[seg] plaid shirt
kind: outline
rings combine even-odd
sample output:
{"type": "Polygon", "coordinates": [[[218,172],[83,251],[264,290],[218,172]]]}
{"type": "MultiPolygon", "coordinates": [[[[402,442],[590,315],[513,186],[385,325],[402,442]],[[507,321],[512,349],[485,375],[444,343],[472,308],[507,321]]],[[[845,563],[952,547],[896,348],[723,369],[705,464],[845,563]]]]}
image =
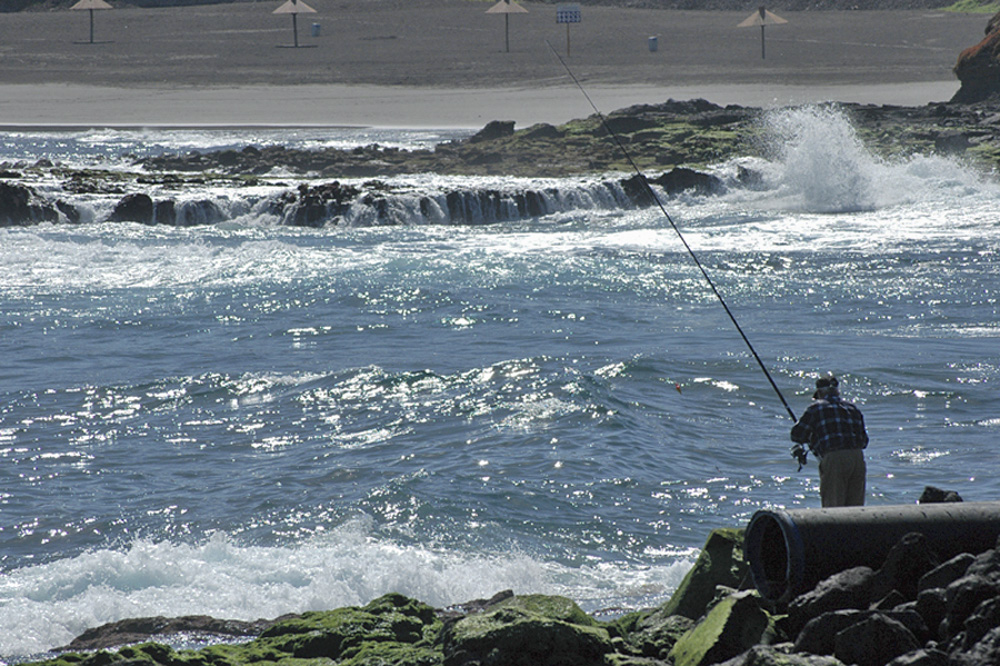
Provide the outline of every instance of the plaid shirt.
{"type": "Polygon", "coordinates": [[[809,449],[819,458],[831,451],[847,449],[865,449],[869,441],[861,411],[852,403],[842,400],[839,395],[831,395],[824,399],[813,402],[792,429],[791,434],[792,441],[809,445],[809,449]]]}

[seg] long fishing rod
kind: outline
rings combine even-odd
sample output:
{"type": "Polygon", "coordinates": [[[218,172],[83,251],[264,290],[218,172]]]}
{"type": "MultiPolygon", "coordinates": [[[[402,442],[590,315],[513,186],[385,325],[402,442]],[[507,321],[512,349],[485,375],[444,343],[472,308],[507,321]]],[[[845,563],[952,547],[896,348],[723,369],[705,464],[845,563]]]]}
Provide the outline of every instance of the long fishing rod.
{"type": "Polygon", "coordinates": [[[669,213],[630,154],[603,115],[565,61],[547,39],[547,45],[562,65],[573,82],[583,95],[600,120],[604,129],[613,139],[617,146],[640,179],[647,193],[656,204],[675,232],[691,258],[694,262],[736,329],[793,421],[797,421],[797,418],[746,334],[735,317],[722,295],[669,213]]]}

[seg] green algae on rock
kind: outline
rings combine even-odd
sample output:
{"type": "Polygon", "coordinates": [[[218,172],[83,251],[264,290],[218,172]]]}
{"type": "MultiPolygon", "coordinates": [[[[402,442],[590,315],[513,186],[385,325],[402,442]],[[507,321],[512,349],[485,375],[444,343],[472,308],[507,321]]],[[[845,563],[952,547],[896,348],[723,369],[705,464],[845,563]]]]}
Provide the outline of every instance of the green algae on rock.
{"type": "Polygon", "coordinates": [[[604,656],[615,651],[608,629],[586,614],[571,600],[559,596],[529,595],[522,597],[512,597],[486,613],[467,616],[446,629],[443,636],[442,645],[446,666],[473,663],[504,664],[530,666],[573,666],[604,665],[604,656]]]}
{"type": "Polygon", "coordinates": [[[743,530],[734,528],[712,530],[698,558],[671,598],[663,607],[663,612],[669,615],[680,615],[695,620],[699,619],[715,597],[717,586],[738,589],[748,579],[749,569],[743,551],[743,530]]]}
{"type": "Polygon", "coordinates": [[[704,666],[721,662],[737,656],[760,642],[769,624],[768,614],[762,609],[759,596],[756,592],[745,592],[730,595],[715,605],[701,622],[679,639],[668,655],[675,666],[704,666]]]}

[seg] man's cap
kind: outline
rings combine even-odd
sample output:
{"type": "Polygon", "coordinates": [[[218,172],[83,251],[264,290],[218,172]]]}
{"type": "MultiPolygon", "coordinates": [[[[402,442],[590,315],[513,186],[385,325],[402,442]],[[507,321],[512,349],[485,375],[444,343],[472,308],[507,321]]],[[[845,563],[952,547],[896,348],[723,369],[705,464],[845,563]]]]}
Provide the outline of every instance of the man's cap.
{"type": "Polygon", "coordinates": [[[838,380],[832,373],[828,375],[820,378],[816,380],[816,388],[818,389],[823,388],[834,387],[834,388],[838,387],[838,380]]]}
{"type": "Polygon", "coordinates": [[[829,394],[833,393],[837,393],[838,381],[836,377],[831,373],[816,380],[816,390],[812,398],[816,400],[823,398],[829,394]]]}

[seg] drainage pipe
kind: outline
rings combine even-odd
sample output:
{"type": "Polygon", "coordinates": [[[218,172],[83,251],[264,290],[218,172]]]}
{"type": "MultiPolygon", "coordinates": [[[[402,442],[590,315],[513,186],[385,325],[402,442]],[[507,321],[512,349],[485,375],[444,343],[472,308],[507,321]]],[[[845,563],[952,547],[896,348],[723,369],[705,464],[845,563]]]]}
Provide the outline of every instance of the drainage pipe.
{"type": "Polygon", "coordinates": [[[879,569],[892,547],[905,535],[912,532],[921,532],[942,563],[963,552],[977,554],[995,547],[1000,536],[1000,502],[955,502],[949,503],[786,510],[759,510],[752,516],[745,534],[745,551],[755,585],[764,598],[783,603],[812,588],[826,577],[858,565],[879,569]]]}

